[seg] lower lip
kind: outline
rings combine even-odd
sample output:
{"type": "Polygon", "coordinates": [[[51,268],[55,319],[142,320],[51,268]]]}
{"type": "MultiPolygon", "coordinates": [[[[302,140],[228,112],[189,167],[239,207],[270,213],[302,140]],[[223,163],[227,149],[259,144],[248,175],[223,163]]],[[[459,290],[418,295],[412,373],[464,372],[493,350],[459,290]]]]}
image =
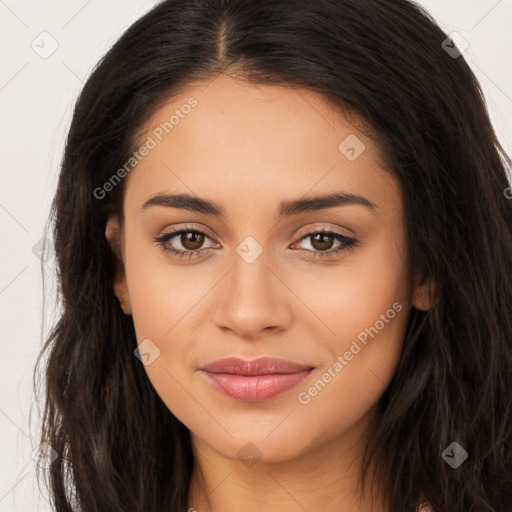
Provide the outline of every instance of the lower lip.
{"type": "Polygon", "coordinates": [[[284,374],[274,374],[250,376],[246,376],[235,374],[203,372],[213,387],[225,395],[241,401],[252,402],[258,402],[267,400],[291,389],[304,380],[312,371],[312,369],[306,371],[284,374]]]}

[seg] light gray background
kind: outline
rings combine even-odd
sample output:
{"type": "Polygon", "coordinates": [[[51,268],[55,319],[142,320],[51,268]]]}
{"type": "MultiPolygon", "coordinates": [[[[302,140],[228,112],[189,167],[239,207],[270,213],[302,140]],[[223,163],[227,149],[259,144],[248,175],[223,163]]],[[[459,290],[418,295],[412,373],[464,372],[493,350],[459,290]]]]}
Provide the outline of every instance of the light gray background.
{"type": "MultiPolygon", "coordinates": [[[[37,446],[37,437],[29,431],[29,411],[33,408],[32,433],[37,435],[38,417],[32,392],[32,377],[35,359],[41,346],[42,302],[40,261],[32,249],[40,241],[56,183],[63,146],[75,99],[93,66],[128,26],[153,6],[156,2],[137,0],[44,0],[0,0],[0,107],[2,112],[0,127],[1,160],[0,217],[1,237],[0,294],[1,356],[0,363],[0,454],[0,512],[49,511],[45,498],[40,496],[35,478],[35,462],[30,455],[37,446]],[[32,43],[48,50],[52,41],[40,33],[46,30],[58,43],[58,49],[45,60],[30,47],[32,43]]],[[[427,8],[448,32],[457,31],[470,44],[464,55],[481,83],[498,136],[506,151],[511,155],[512,81],[512,0],[424,0],[419,3],[427,8]]],[[[50,324],[55,315],[50,306],[45,326],[50,324]]],[[[51,272],[53,262],[50,258],[47,265],[51,272]]],[[[54,290],[49,288],[50,300],[54,290]]]]}

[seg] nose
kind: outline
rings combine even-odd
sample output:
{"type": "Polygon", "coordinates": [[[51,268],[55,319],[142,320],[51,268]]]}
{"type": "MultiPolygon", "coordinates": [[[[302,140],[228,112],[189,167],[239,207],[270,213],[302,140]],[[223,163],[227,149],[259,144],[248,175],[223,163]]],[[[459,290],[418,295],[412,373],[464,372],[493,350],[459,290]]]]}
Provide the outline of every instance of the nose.
{"type": "Polygon", "coordinates": [[[272,269],[264,251],[256,260],[249,263],[237,255],[234,259],[234,265],[219,285],[215,299],[217,303],[215,308],[214,321],[218,328],[244,339],[254,341],[271,333],[278,333],[289,328],[293,319],[290,301],[294,294],[287,287],[278,270],[272,269]]]}

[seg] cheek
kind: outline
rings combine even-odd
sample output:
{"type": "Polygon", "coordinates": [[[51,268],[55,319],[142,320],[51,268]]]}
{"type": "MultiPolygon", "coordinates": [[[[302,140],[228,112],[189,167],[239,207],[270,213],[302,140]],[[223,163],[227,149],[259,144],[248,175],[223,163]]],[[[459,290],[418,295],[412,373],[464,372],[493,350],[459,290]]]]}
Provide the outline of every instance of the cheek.
{"type": "MultiPolygon", "coordinates": [[[[328,353],[314,379],[298,389],[296,399],[299,409],[296,419],[301,417],[301,434],[305,439],[317,437],[320,431],[324,439],[347,431],[376,408],[379,400],[395,374],[401,355],[409,308],[404,298],[395,300],[402,295],[394,287],[396,283],[393,279],[376,281],[369,279],[363,292],[351,294],[348,288],[340,292],[332,299],[336,306],[330,305],[331,317],[326,319],[334,333],[315,340],[328,353]],[[317,421],[308,421],[307,418],[317,418],[317,421]]],[[[357,281],[358,286],[362,286],[362,281],[357,281]]]]}
{"type": "Polygon", "coordinates": [[[376,408],[379,400],[389,384],[396,370],[400,357],[408,310],[402,309],[395,302],[395,309],[391,308],[392,313],[388,313],[388,317],[394,317],[387,323],[383,320],[376,324],[375,319],[369,326],[353,328],[352,333],[346,332],[330,345],[332,357],[318,372],[316,378],[305,387],[299,388],[297,400],[301,409],[300,417],[320,418],[317,422],[303,421],[301,434],[306,438],[318,436],[318,431],[322,432],[322,437],[328,438],[349,430],[370,412],[376,408]]]}
{"type": "Polygon", "coordinates": [[[191,330],[190,322],[206,291],[193,276],[182,268],[165,264],[165,259],[158,255],[158,251],[151,247],[144,248],[140,245],[131,247],[127,243],[126,273],[133,320],[137,341],[142,346],[146,346],[151,355],[150,363],[143,366],[154,389],[174,415],[180,419],[186,421],[202,414],[200,409],[191,412],[190,396],[187,391],[189,387],[190,369],[191,340],[196,338],[191,330]]]}
{"type": "Polygon", "coordinates": [[[172,264],[162,250],[134,234],[131,239],[127,231],[125,268],[136,339],[139,344],[147,340],[151,341],[149,347],[158,356],[153,358],[151,364],[145,365],[145,370],[156,391],[178,417],[190,408],[190,398],[186,391],[191,372],[195,370],[196,355],[195,346],[197,340],[205,337],[197,333],[212,316],[204,309],[208,301],[206,299],[218,280],[218,274],[206,265],[190,266],[172,264]]]}
{"type": "Polygon", "coordinates": [[[127,232],[126,239],[126,258],[125,269],[133,319],[138,341],[143,337],[153,337],[164,341],[172,336],[174,329],[181,330],[187,322],[188,317],[207,292],[214,282],[211,275],[209,284],[208,278],[209,272],[201,266],[189,266],[172,263],[171,256],[167,256],[162,249],[150,240],[145,240],[141,234],[127,232]]]}
{"type": "Polygon", "coordinates": [[[411,306],[405,261],[397,244],[382,241],[366,248],[353,258],[346,258],[347,265],[342,265],[334,272],[308,279],[309,289],[303,290],[324,325],[329,328],[322,329],[323,336],[315,338],[330,355],[325,360],[317,379],[311,388],[301,388],[304,393],[302,403],[309,403],[320,415],[320,409],[333,406],[332,412],[342,424],[344,419],[351,422],[358,413],[362,414],[376,402],[389,383],[399,362],[409,311],[411,306]]]}
{"type": "Polygon", "coordinates": [[[346,347],[360,333],[373,326],[378,322],[377,326],[382,333],[381,338],[393,338],[403,330],[401,326],[403,314],[395,320],[397,309],[408,311],[411,299],[407,276],[407,269],[402,239],[387,240],[384,231],[383,233],[350,254],[337,266],[323,267],[316,271],[305,273],[297,283],[301,282],[298,294],[307,298],[307,302],[321,321],[317,322],[326,339],[333,339],[332,348],[338,352],[346,347]],[[384,314],[385,328],[381,323],[384,314]],[[392,309],[394,303],[401,305],[392,309]]]}

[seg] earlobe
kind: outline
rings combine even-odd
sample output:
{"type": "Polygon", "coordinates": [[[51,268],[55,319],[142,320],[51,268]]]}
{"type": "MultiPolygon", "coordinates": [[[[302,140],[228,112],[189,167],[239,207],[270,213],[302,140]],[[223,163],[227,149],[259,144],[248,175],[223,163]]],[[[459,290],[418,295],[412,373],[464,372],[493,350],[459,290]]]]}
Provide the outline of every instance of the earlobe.
{"type": "Polygon", "coordinates": [[[122,241],[122,233],[119,224],[119,219],[115,216],[111,216],[107,221],[105,231],[105,236],[111,248],[115,258],[115,269],[114,284],[113,286],[114,292],[120,303],[121,308],[125,314],[130,315],[131,313],[131,309],[128,292],[124,264],[123,260],[122,241]]]}
{"type": "Polygon", "coordinates": [[[131,315],[131,308],[130,303],[126,295],[120,295],[121,292],[115,292],[119,300],[121,308],[126,315],[131,315]]]}
{"type": "Polygon", "coordinates": [[[438,302],[436,285],[433,279],[424,279],[420,277],[417,281],[412,294],[412,305],[419,310],[427,311],[436,306],[438,302]]]}

